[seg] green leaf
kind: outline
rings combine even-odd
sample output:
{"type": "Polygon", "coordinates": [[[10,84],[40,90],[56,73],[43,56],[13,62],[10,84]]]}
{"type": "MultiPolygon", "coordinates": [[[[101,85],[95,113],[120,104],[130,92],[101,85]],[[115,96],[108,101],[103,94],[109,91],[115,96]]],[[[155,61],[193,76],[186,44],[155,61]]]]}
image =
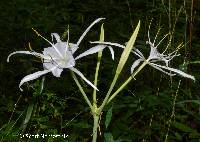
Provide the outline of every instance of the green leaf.
{"type": "Polygon", "coordinates": [[[102,24],[101,27],[100,40],[98,41],[104,41],[104,29],[103,25],[105,24],[102,24]]]}
{"type": "Polygon", "coordinates": [[[182,123],[177,122],[173,122],[173,126],[178,129],[184,132],[196,132],[196,131],[186,125],[182,123]]]}
{"type": "Polygon", "coordinates": [[[135,42],[137,36],[140,28],[140,21],[139,21],[137,26],[131,37],[126,46],[122,54],[117,68],[116,73],[116,74],[120,74],[120,73],[122,70],[131,52],[135,42]]]}
{"type": "Polygon", "coordinates": [[[112,105],[108,111],[107,110],[105,123],[106,128],[106,130],[111,121],[112,117],[112,110],[113,108],[112,105]]]}
{"type": "Polygon", "coordinates": [[[176,131],[175,136],[176,136],[176,140],[180,140],[181,141],[182,140],[182,136],[178,133],[176,131]]]}
{"type": "Polygon", "coordinates": [[[114,141],[113,137],[111,133],[106,133],[104,134],[105,142],[114,142],[114,141]]]}
{"type": "Polygon", "coordinates": [[[118,139],[114,142],[132,142],[132,140],[128,139],[118,139]]]}
{"type": "Polygon", "coordinates": [[[76,127],[83,128],[91,128],[92,126],[85,121],[80,121],[82,122],[79,122],[71,124],[72,125],[76,127]]]}
{"type": "Polygon", "coordinates": [[[187,72],[189,62],[186,62],[180,65],[179,66],[179,70],[184,71],[182,72],[187,72]]]}
{"type": "MultiPolygon", "coordinates": [[[[137,26],[131,37],[126,46],[122,54],[119,62],[116,71],[114,78],[110,86],[106,96],[99,110],[101,111],[107,102],[112,91],[115,85],[120,73],[121,73],[122,70],[131,52],[135,42],[137,35],[139,31],[140,25],[140,21],[139,21],[137,26]]],[[[110,100],[116,96],[114,95],[110,97],[113,97],[111,98],[110,99],[110,100]]]]}
{"type": "Polygon", "coordinates": [[[176,104],[189,103],[194,103],[200,105],[200,100],[186,100],[184,101],[179,102],[176,104]]]}
{"type": "Polygon", "coordinates": [[[26,117],[23,124],[22,129],[23,127],[23,132],[25,130],[30,119],[33,111],[34,104],[32,102],[28,107],[26,117]]]}
{"type": "Polygon", "coordinates": [[[192,61],[194,62],[190,62],[190,64],[200,64],[200,61],[192,61]]]}

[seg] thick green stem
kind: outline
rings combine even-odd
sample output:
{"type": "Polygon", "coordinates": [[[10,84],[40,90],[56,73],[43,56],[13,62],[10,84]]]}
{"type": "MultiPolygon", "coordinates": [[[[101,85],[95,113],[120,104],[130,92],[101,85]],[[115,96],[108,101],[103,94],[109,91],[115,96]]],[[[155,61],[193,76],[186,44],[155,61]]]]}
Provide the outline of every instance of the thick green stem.
{"type": "Polygon", "coordinates": [[[99,123],[98,125],[99,119],[99,115],[97,114],[93,114],[94,123],[93,126],[93,137],[92,142],[96,142],[97,140],[97,135],[98,129],[97,131],[98,127],[99,123]]]}

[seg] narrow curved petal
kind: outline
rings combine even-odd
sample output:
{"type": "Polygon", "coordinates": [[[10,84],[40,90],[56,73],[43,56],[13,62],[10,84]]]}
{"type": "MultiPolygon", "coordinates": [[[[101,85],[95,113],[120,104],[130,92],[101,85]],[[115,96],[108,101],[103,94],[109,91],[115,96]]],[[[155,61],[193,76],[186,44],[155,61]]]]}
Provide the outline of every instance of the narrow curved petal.
{"type": "Polygon", "coordinates": [[[144,55],[137,49],[135,47],[134,50],[132,52],[142,59],[145,59],[144,55]]]}
{"type": "Polygon", "coordinates": [[[144,58],[145,58],[141,51],[135,48],[134,48],[137,53],[144,58]]]}
{"type": "Polygon", "coordinates": [[[77,45],[78,47],[80,43],[85,36],[94,25],[100,21],[106,18],[99,18],[95,20],[84,32],[79,39],[77,43],[77,45]]]}
{"type": "Polygon", "coordinates": [[[77,74],[87,83],[94,88],[94,89],[99,91],[96,86],[93,85],[90,81],[86,79],[82,73],[75,68],[68,68],[77,74]]]}
{"type": "Polygon", "coordinates": [[[132,64],[131,69],[131,75],[135,69],[139,64],[142,60],[143,59],[139,59],[137,60],[132,64]]]}
{"type": "Polygon", "coordinates": [[[114,51],[112,47],[110,46],[108,46],[109,49],[112,56],[113,61],[114,59],[114,51]]]}
{"type": "Polygon", "coordinates": [[[42,54],[36,52],[24,51],[14,51],[16,52],[12,52],[12,53],[8,55],[7,60],[8,63],[10,58],[10,57],[15,54],[25,54],[32,55],[45,59],[50,59],[50,57],[49,56],[45,56],[42,54]]]}
{"type": "Polygon", "coordinates": [[[155,66],[156,65],[158,64],[149,63],[149,65],[158,70],[170,76],[173,76],[177,74],[173,74],[165,71],[159,67],[155,66]]]}
{"type": "Polygon", "coordinates": [[[23,91],[23,89],[21,87],[23,84],[27,82],[38,78],[43,75],[49,73],[47,72],[51,72],[51,70],[42,70],[44,71],[39,71],[29,75],[25,76],[21,81],[19,85],[20,90],[23,91]]]}
{"type": "MultiPolygon", "coordinates": [[[[154,64],[155,66],[168,70],[176,73],[184,77],[189,78],[193,80],[195,80],[194,76],[192,76],[188,74],[186,74],[186,73],[181,71],[177,69],[172,68],[160,65],[154,64]]],[[[151,62],[151,64],[152,64],[152,63],[151,62]]]]}
{"type": "Polygon", "coordinates": [[[117,43],[107,42],[94,41],[89,43],[94,44],[103,44],[108,45],[115,46],[123,48],[125,48],[125,46],[117,43]]]}
{"type": "Polygon", "coordinates": [[[60,36],[56,33],[51,33],[52,40],[53,42],[53,38],[55,38],[57,42],[63,42],[60,40],[60,36]]]}
{"type": "Polygon", "coordinates": [[[84,52],[75,58],[75,60],[79,59],[85,56],[99,52],[99,51],[104,49],[106,46],[104,45],[99,45],[95,46],[84,52]]]}

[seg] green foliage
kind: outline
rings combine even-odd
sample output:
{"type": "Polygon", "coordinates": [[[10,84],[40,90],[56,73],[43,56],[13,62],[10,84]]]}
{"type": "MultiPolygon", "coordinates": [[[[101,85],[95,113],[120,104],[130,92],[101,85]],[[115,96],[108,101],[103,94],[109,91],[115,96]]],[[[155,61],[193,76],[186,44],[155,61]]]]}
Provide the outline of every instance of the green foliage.
{"type": "Polygon", "coordinates": [[[105,140],[105,142],[115,142],[111,133],[106,133],[104,134],[105,140]]]}
{"type": "Polygon", "coordinates": [[[112,111],[113,107],[111,106],[107,112],[106,115],[105,125],[106,129],[107,129],[111,121],[112,117],[112,111]]]}
{"type": "MultiPolygon", "coordinates": [[[[43,141],[55,142],[57,141],[82,142],[91,141],[92,137],[92,117],[88,107],[76,86],[68,71],[62,74],[63,78],[53,78],[47,75],[44,84],[44,90],[41,89],[41,78],[28,84],[24,85],[24,92],[20,92],[18,88],[18,84],[25,74],[29,74],[42,68],[35,58],[23,57],[13,57],[20,59],[7,64],[6,57],[11,51],[28,49],[28,42],[31,43],[33,50],[37,51],[41,51],[49,45],[35,35],[31,28],[37,29],[41,34],[50,39],[48,35],[52,32],[57,32],[61,34],[65,31],[68,25],[70,25],[70,41],[76,41],[85,27],[97,17],[106,17],[106,22],[104,23],[105,37],[105,41],[119,42],[123,44],[128,41],[139,19],[141,20],[141,27],[136,42],[136,47],[148,53],[149,49],[145,42],[147,39],[147,30],[151,19],[153,19],[151,35],[152,39],[159,27],[162,27],[158,40],[165,34],[171,31],[172,35],[171,43],[168,48],[172,52],[180,43],[184,42],[185,47],[179,50],[181,57],[174,61],[172,65],[195,76],[196,83],[183,79],[178,90],[179,77],[170,78],[151,68],[147,67],[139,73],[135,81],[129,84],[113,101],[110,108],[106,109],[101,116],[100,127],[98,131],[99,141],[112,142],[112,141],[119,142],[144,141],[152,142],[165,141],[168,132],[167,142],[179,142],[184,141],[198,142],[200,138],[200,134],[199,91],[200,87],[199,82],[199,57],[200,53],[199,48],[200,43],[199,38],[199,28],[200,24],[199,9],[194,3],[194,10],[198,13],[194,16],[192,36],[189,32],[190,26],[190,15],[191,1],[186,1],[184,7],[184,0],[169,1],[149,0],[97,0],[99,1],[88,0],[83,2],[76,0],[47,1],[43,0],[23,0],[9,1],[1,0],[0,27],[1,28],[0,35],[1,39],[0,46],[1,57],[0,62],[0,93],[1,97],[0,102],[0,141],[4,142],[27,141],[32,142],[42,141],[38,139],[19,138],[25,134],[44,134],[48,135],[65,134],[69,136],[66,138],[60,137],[56,138],[50,137],[45,137],[43,141]],[[177,20],[174,32],[172,32],[176,19],[177,20]],[[192,47],[191,49],[189,39],[192,38],[192,47]],[[178,89],[177,98],[175,99],[175,94],[178,89]],[[183,7],[179,15],[178,11],[183,7]]],[[[114,61],[110,60],[110,55],[105,52],[103,55],[98,82],[98,88],[103,92],[97,96],[99,104],[102,101],[108,88],[108,84],[112,81],[121,53],[117,48],[114,61]]],[[[85,63],[77,62],[77,66],[80,66],[80,70],[86,73],[89,80],[94,80],[95,67],[97,58],[93,55],[81,60],[85,63]]],[[[99,40],[100,28],[94,27],[80,46],[80,52],[91,47],[87,41],[99,40]]],[[[127,79],[130,72],[128,66],[136,59],[132,56],[125,65],[118,82],[122,82],[127,79]]],[[[163,51],[166,47],[167,42],[165,41],[161,45],[158,50],[163,51]]],[[[91,94],[91,90],[87,89],[84,91],[91,94]]],[[[120,87],[117,83],[115,88],[120,87]]],[[[89,100],[93,97],[89,95],[89,100]]]]}

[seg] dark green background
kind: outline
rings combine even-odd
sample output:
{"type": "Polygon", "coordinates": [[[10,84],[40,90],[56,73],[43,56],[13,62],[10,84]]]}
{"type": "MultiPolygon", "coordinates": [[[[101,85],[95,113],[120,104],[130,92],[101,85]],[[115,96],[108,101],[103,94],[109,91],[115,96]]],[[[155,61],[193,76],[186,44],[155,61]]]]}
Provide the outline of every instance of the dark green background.
{"type": "MultiPolygon", "coordinates": [[[[21,139],[15,135],[28,133],[33,134],[41,133],[50,134],[60,134],[64,133],[69,135],[68,141],[91,141],[92,127],[92,116],[77,87],[67,70],[62,73],[62,78],[55,78],[50,74],[46,75],[43,94],[38,93],[41,77],[36,81],[32,81],[27,85],[23,85],[25,92],[20,92],[18,85],[20,81],[24,76],[39,70],[43,69],[41,64],[38,59],[30,56],[18,55],[12,57],[10,63],[6,63],[6,59],[10,52],[21,50],[28,50],[28,43],[31,43],[33,50],[40,52],[49,45],[34,33],[31,28],[35,28],[45,37],[50,40],[52,31],[62,35],[69,24],[70,28],[70,42],[75,43],[86,28],[97,18],[104,17],[105,41],[116,42],[123,44],[127,42],[139,20],[141,20],[141,27],[136,42],[136,46],[148,56],[149,48],[145,43],[147,39],[147,34],[148,26],[152,18],[151,38],[153,39],[160,25],[162,28],[157,43],[170,29],[170,23],[173,25],[179,10],[182,6],[182,10],[177,21],[171,47],[168,51],[173,51],[181,42],[186,43],[192,39],[192,44],[188,43],[185,47],[180,50],[181,55],[172,62],[172,66],[186,71],[195,76],[196,80],[194,83],[179,76],[175,77],[171,81],[169,77],[150,67],[146,67],[137,77],[137,81],[132,81],[118,96],[111,105],[113,108],[113,114],[111,122],[106,130],[104,123],[105,121],[106,111],[102,115],[101,124],[101,136],[99,136],[99,141],[110,141],[107,137],[112,138],[116,141],[135,141],[139,142],[144,140],[152,142],[158,141],[164,141],[166,136],[169,122],[173,108],[173,103],[179,80],[182,79],[176,100],[175,115],[171,120],[169,132],[168,141],[189,141],[198,142],[200,138],[200,127],[199,74],[200,64],[192,64],[182,65],[185,58],[186,63],[200,60],[200,44],[199,40],[200,36],[200,5],[199,0],[193,0],[193,21],[190,21],[191,0],[185,0],[185,6],[183,0],[163,0],[164,4],[159,0],[86,0],[82,1],[74,0],[9,0],[11,1],[1,0],[0,3],[0,112],[0,141],[38,141],[35,139],[21,139]],[[33,105],[32,115],[26,127],[23,123],[26,115],[33,105]],[[171,23],[169,20],[169,7],[170,8],[171,23]],[[19,100],[16,109],[13,105],[19,100]],[[11,116],[13,116],[9,124],[8,122],[11,116]],[[192,33],[189,32],[192,27],[192,33]]],[[[104,50],[101,69],[99,86],[100,92],[98,96],[100,101],[103,99],[113,77],[121,53],[121,49],[115,48],[115,60],[112,61],[110,53],[104,50]]],[[[77,61],[76,66],[89,80],[93,81],[97,57],[98,56],[92,55],[77,61]]],[[[82,52],[91,47],[89,41],[99,40],[101,22],[94,26],[80,45],[80,49],[77,54],[82,52]]],[[[116,87],[130,75],[130,68],[131,64],[136,58],[131,56],[124,69],[121,77],[116,87]]],[[[166,40],[160,45],[159,50],[166,48],[166,40]]],[[[50,137],[43,140],[46,141],[56,141],[50,137]]],[[[87,87],[86,92],[91,93],[91,87],[87,87]]],[[[59,137],[57,141],[65,141],[59,137]]],[[[109,105],[106,110],[111,107],[109,105]]]]}

